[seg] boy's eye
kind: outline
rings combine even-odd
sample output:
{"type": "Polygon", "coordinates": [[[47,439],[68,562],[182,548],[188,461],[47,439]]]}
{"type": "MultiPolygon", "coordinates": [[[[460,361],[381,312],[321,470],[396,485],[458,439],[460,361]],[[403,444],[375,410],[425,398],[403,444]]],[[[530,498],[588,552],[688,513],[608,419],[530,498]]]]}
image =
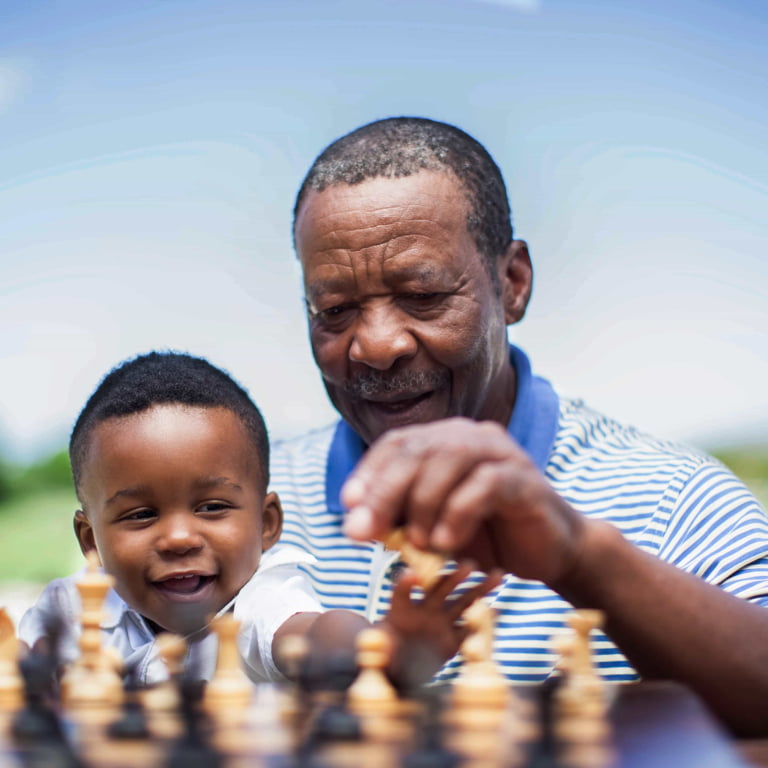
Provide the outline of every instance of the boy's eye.
{"type": "Polygon", "coordinates": [[[140,520],[145,520],[150,519],[156,516],[156,514],[154,510],[146,508],[136,510],[132,510],[121,517],[122,520],[127,520],[131,521],[140,520]]]}
{"type": "Polygon", "coordinates": [[[198,507],[198,511],[205,513],[215,513],[224,511],[230,508],[231,505],[222,501],[209,501],[202,504],[198,507]]]}

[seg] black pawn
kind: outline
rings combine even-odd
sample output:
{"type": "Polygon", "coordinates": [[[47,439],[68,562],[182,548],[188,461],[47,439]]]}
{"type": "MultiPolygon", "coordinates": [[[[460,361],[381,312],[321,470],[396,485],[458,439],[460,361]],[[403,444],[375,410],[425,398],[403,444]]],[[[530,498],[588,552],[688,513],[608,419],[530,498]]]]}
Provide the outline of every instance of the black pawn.
{"type": "Polygon", "coordinates": [[[537,704],[539,719],[541,726],[539,739],[532,744],[524,764],[524,768],[558,768],[558,747],[554,732],[554,701],[557,690],[562,683],[562,677],[558,675],[551,675],[538,688],[538,697],[537,704]]]}
{"type": "Polygon", "coordinates": [[[209,719],[201,712],[200,704],[203,688],[200,682],[183,678],[180,682],[181,717],[183,725],[183,733],[173,746],[170,753],[167,768],[223,768],[224,764],[223,756],[210,743],[208,736],[210,729],[209,719]]]}
{"type": "Polygon", "coordinates": [[[139,696],[140,687],[137,677],[136,667],[129,669],[126,679],[124,704],[121,717],[110,725],[108,732],[109,736],[115,739],[147,739],[150,735],[145,712],[139,696]]]}
{"type": "Polygon", "coordinates": [[[428,687],[423,690],[421,697],[423,701],[424,711],[422,726],[418,731],[420,739],[416,749],[404,756],[402,763],[404,768],[457,768],[461,762],[461,756],[445,747],[444,742],[444,727],[442,721],[442,715],[444,707],[443,692],[437,687],[428,687]]]}
{"type": "Polygon", "coordinates": [[[315,742],[358,741],[362,739],[362,731],[359,718],[348,709],[346,693],[357,674],[357,667],[354,658],[346,653],[327,659],[325,674],[322,687],[330,696],[330,703],[320,710],[317,714],[309,737],[315,742]]]}
{"type": "Polygon", "coordinates": [[[19,761],[28,768],[82,768],[82,763],[77,757],[65,736],[59,720],[49,703],[54,668],[52,658],[33,651],[18,663],[24,682],[25,706],[17,712],[12,724],[11,731],[18,748],[19,761]]]}

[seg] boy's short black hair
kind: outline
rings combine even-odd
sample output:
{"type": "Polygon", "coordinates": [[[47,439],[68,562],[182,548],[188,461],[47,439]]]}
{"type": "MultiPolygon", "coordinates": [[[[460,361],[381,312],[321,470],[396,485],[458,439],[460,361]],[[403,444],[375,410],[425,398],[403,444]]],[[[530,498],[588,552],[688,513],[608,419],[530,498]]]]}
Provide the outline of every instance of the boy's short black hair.
{"type": "Polygon", "coordinates": [[[82,410],[71,433],[69,452],[75,488],[78,492],[90,435],[94,427],[105,420],[143,412],[155,405],[175,403],[190,406],[227,408],[238,417],[252,440],[265,487],[269,481],[269,439],[262,415],[245,390],[224,371],[214,366],[205,359],[178,352],[160,352],[154,351],[125,361],[114,368],[104,377],[82,410]]]}

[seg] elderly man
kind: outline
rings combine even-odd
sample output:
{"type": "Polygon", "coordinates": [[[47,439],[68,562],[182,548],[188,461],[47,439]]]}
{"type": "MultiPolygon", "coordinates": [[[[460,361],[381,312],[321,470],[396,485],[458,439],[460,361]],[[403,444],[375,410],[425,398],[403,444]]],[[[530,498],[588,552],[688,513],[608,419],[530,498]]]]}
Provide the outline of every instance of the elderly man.
{"type": "MultiPolygon", "coordinates": [[[[272,481],[285,506],[285,538],[317,555],[313,578],[326,607],[355,609],[375,619],[383,614],[402,563],[378,541],[399,526],[414,546],[474,559],[479,571],[501,568],[506,576],[490,598],[499,612],[495,654],[508,677],[521,680],[542,680],[555,664],[550,640],[573,606],[602,609],[607,621],[596,645],[600,672],[609,680],[630,680],[636,676],[673,678],[691,686],[732,726],[743,732],[764,731],[768,716],[768,526],[765,512],[738,480],[711,458],[639,433],[558,394],[547,381],[533,375],[526,354],[507,343],[507,326],[522,319],[531,293],[532,267],[526,242],[513,239],[505,187],[498,168],[482,146],[455,127],[423,119],[397,118],[373,122],[337,140],[316,159],[299,192],[294,213],[295,246],[303,272],[311,346],[329,396],[342,418],[337,425],[276,448],[272,481]]],[[[443,679],[456,673],[457,659],[441,670],[443,679]]]]}

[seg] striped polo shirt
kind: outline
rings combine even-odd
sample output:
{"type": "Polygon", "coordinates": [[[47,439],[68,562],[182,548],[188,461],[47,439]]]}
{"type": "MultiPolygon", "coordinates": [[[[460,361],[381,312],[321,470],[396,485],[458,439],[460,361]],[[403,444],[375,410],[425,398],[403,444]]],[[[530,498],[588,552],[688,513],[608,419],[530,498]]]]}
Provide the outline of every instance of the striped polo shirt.
{"type": "MultiPolygon", "coordinates": [[[[768,605],[768,517],[748,489],[719,462],[690,448],[659,440],[596,413],[579,400],[559,397],[547,380],[532,375],[528,357],[512,345],[509,354],[517,375],[517,395],[508,430],[562,498],[585,516],[613,523],[634,545],[735,595],[768,605]]],[[[384,550],[382,544],[352,542],[341,533],[344,512],[339,497],[341,486],[366,449],[362,441],[343,420],[337,424],[273,446],[271,488],[280,494],[285,517],[282,540],[313,553],[318,563],[307,568],[324,607],[351,609],[375,621],[387,613],[393,582],[403,566],[397,553],[384,550]]],[[[510,574],[487,599],[499,611],[493,655],[509,678],[519,682],[538,682],[550,673],[557,659],[552,637],[563,631],[571,605],[540,582],[522,579],[510,574]]],[[[597,664],[604,679],[628,682],[637,676],[625,658],[603,633],[596,631],[593,641],[597,664]]],[[[457,655],[440,672],[437,679],[449,679],[456,675],[462,659],[457,655]]],[[[478,573],[468,583],[481,579],[478,573]]]]}

